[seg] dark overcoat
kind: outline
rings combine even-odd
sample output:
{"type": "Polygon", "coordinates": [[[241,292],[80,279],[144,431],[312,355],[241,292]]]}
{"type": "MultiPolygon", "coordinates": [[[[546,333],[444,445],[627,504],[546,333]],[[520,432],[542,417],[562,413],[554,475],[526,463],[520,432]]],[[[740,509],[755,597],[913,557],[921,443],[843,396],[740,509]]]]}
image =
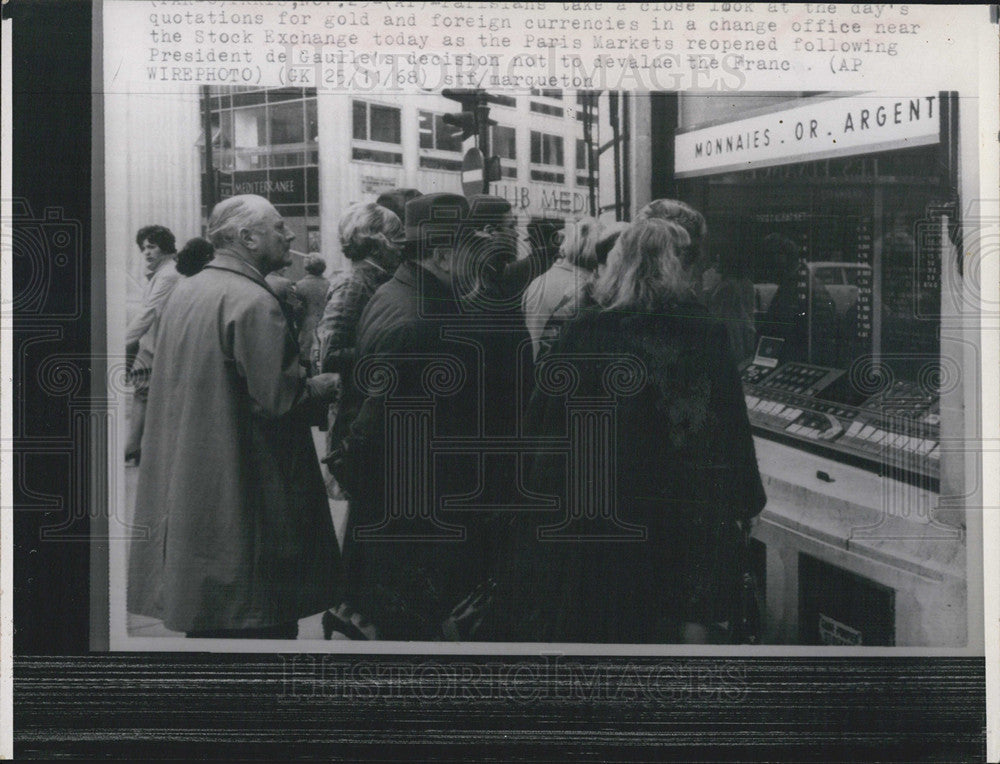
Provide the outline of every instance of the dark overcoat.
{"type": "Polygon", "coordinates": [[[512,641],[604,642],[634,643],[664,641],[679,622],[723,622],[732,614],[738,591],[738,521],[759,514],[765,502],[739,375],[729,349],[726,328],[693,301],[642,314],[592,308],[565,326],[557,346],[536,368],[537,385],[528,410],[525,428],[529,436],[543,439],[531,463],[528,488],[559,501],[553,511],[521,513],[510,524],[498,597],[503,618],[497,637],[512,641]]]}
{"type": "Polygon", "coordinates": [[[487,473],[491,463],[482,454],[483,444],[516,437],[518,400],[526,401],[527,391],[519,391],[512,375],[518,370],[517,347],[530,363],[530,348],[518,317],[512,317],[507,334],[492,316],[483,316],[457,298],[451,287],[414,262],[405,262],[371,299],[360,320],[354,381],[365,397],[348,439],[358,474],[350,506],[344,550],[348,604],[374,621],[385,639],[440,639],[442,622],[460,601],[488,578],[492,566],[491,528],[500,498],[497,481],[487,473]]]}
{"type": "Polygon", "coordinates": [[[201,273],[178,284],[161,318],[146,420],[129,565],[128,611],[162,619],[168,628],[183,631],[259,628],[284,623],[323,611],[335,603],[340,582],[340,558],[325,489],[304,411],[310,388],[298,359],[298,347],[277,299],[258,272],[234,254],[221,249],[201,273]]]}

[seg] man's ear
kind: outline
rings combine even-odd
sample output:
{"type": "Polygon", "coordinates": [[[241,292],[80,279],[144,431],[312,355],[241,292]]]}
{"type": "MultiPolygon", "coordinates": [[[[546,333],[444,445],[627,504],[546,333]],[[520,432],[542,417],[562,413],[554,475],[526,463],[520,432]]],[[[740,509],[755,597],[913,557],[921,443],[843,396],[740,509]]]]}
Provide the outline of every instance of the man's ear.
{"type": "Polygon", "coordinates": [[[239,229],[238,235],[238,239],[242,246],[250,250],[256,250],[256,242],[254,238],[254,233],[249,227],[239,229]]]}

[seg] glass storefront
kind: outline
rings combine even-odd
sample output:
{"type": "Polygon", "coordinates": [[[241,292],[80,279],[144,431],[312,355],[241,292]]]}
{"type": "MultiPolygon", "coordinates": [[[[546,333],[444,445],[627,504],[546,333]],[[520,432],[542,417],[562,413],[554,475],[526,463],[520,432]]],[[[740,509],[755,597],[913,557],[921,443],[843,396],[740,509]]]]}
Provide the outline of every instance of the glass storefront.
{"type": "MultiPolygon", "coordinates": [[[[214,177],[204,177],[203,212],[206,219],[210,210],[209,197],[218,200],[237,194],[252,193],[267,197],[285,218],[287,224],[296,235],[292,249],[300,254],[319,250],[319,145],[316,89],[264,89],[221,87],[207,89],[212,131],[211,153],[214,177]]],[[[206,160],[203,137],[200,143],[203,174],[206,160]]]]}
{"type": "MultiPolygon", "coordinates": [[[[709,223],[708,263],[702,286],[707,303],[718,307],[729,324],[733,348],[742,365],[751,420],[757,433],[936,491],[940,472],[940,381],[948,376],[940,338],[942,260],[950,250],[948,232],[957,193],[945,159],[952,136],[945,131],[927,146],[866,152],[864,146],[847,156],[797,161],[794,155],[749,170],[716,172],[678,179],[679,195],[703,211],[709,223]]],[[[756,115],[737,124],[736,133],[726,125],[715,125],[724,152],[727,139],[777,143],[767,128],[754,134],[756,115]]],[[[767,117],[780,126],[780,112],[767,117]]],[[[712,149],[705,141],[703,158],[712,149]]]]}

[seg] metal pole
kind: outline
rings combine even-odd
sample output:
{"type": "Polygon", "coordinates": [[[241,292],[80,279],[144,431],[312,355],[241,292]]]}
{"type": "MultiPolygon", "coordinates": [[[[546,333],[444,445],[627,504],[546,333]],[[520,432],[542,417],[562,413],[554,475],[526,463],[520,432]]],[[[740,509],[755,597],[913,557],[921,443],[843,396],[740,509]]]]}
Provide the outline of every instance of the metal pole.
{"type": "Polygon", "coordinates": [[[482,193],[489,194],[489,182],[487,179],[486,164],[490,156],[489,114],[490,108],[484,93],[478,93],[475,110],[478,129],[477,143],[483,157],[483,184],[482,193]]]}
{"type": "Polygon", "coordinates": [[[203,126],[205,142],[204,152],[205,164],[204,202],[209,214],[214,207],[218,197],[217,178],[213,162],[212,139],[211,99],[209,86],[202,86],[203,126]]]}
{"type": "Polygon", "coordinates": [[[597,93],[587,93],[584,97],[583,105],[584,109],[583,121],[584,139],[588,173],[589,205],[591,217],[597,217],[597,209],[595,179],[595,164],[596,158],[593,143],[591,106],[596,102],[597,93]]]}
{"type": "Polygon", "coordinates": [[[630,97],[628,93],[623,93],[622,98],[623,115],[622,120],[622,133],[623,175],[622,190],[623,200],[624,220],[630,221],[632,212],[631,207],[631,177],[630,162],[631,158],[630,135],[631,126],[630,97]]]}
{"type": "Polygon", "coordinates": [[[614,175],[615,197],[615,213],[616,221],[621,221],[622,194],[621,175],[621,159],[619,109],[619,93],[615,91],[609,91],[609,117],[612,130],[614,175]]]}

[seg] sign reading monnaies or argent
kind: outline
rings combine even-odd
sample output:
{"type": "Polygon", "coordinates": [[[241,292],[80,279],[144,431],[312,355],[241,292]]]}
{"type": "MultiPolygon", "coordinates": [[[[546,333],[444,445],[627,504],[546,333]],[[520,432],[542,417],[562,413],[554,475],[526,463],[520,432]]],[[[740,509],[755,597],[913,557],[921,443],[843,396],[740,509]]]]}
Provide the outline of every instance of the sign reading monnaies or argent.
{"type": "Polygon", "coordinates": [[[897,97],[870,94],[829,99],[677,134],[675,140],[675,171],[678,178],[744,170],[789,163],[921,146],[938,142],[940,133],[939,96],[897,97]]]}

